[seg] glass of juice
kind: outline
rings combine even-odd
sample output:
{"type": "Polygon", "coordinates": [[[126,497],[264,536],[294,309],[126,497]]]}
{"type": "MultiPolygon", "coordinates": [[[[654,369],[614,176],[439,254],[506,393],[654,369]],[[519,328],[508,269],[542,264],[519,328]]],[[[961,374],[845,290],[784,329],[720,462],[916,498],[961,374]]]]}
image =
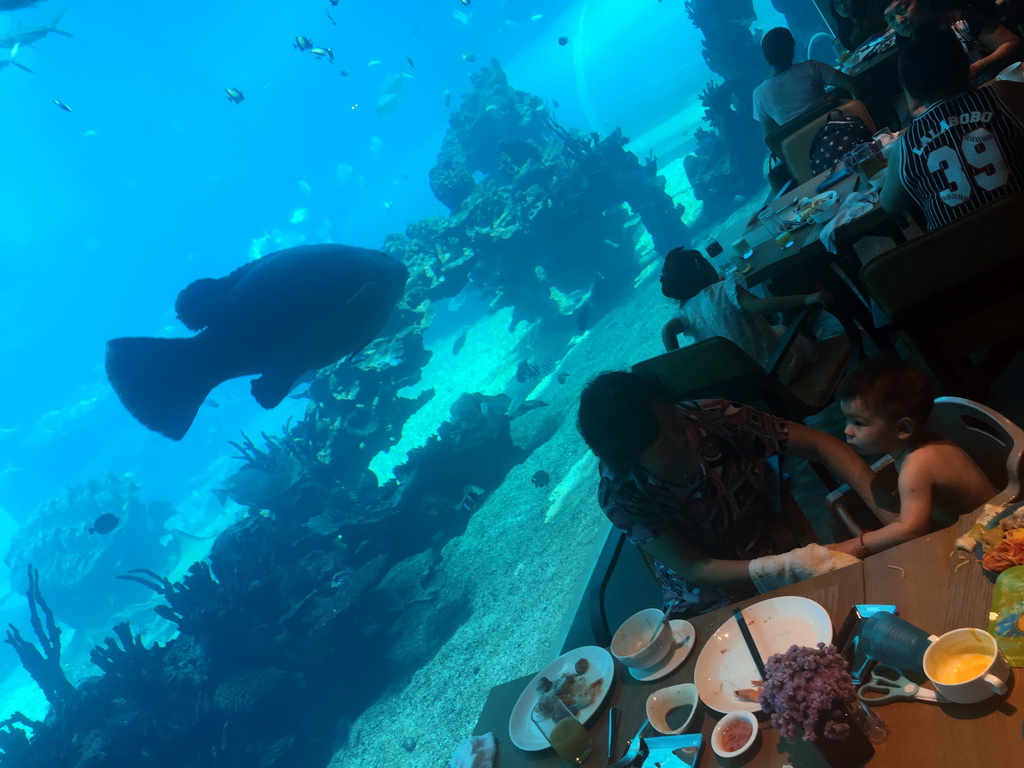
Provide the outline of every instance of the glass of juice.
{"type": "Polygon", "coordinates": [[[779,219],[775,211],[769,206],[758,215],[759,220],[771,239],[781,248],[785,249],[790,247],[794,244],[793,239],[788,227],[779,219]]]}
{"type": "Polygon", "coordinates": [[[557,696],[549,693],[541,696],[531,713],[531,719],[560,757],[572,765],[581,765],[591,753],[593,745],[589,733],[557,696]]]}

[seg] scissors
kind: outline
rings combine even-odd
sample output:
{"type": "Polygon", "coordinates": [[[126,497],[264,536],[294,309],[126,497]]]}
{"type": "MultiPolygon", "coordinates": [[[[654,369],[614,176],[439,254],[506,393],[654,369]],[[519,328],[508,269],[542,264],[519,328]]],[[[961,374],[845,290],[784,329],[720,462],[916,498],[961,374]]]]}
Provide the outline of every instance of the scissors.
{"type": "Polygon", "coordinates": [[[904,699],[927,701],[935,703],[946,701],[937,693],[929,689],[922,688],[904,676],[899,669],[885,664],[877,664],[871,671],[868,682],[860,687],[858,691],[858,696],[861,701],[871,705],[881,705],[904,699]]]}

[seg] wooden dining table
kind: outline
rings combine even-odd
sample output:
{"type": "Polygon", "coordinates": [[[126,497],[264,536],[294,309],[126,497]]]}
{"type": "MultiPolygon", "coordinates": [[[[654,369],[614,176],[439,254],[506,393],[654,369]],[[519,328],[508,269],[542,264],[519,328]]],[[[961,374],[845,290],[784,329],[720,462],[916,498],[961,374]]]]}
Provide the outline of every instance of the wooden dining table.
{"type": "MultiPolygon", "coordinates": [[[[993,587],[973,558],[966,562],[953,549],[956,536],[970,527],[972,516],[965,516],[959,524],[869,557],[860,563],[692,618],[696,633],[695,648],[682,665],[665,678],[652,682],[638,682],[617,662],[608,695],[586,725],[595,746],[583,768],[603,768],[624,752],[626,743],[645,719],[645,702],[650,694],[669,685],[693,681],[696,662],[703,644],[730,618],[735,607],[745,607],[765,599],[785,595],[804,596],[824,606],[836,630],[854,604],[895,604],[901,617],[934,635],[962,627],[987,628],[993,587]],[[613,705],[621,711],[612,758],[607,757],[608,710],[613,705]]],[[[874,710],[890,728],[890,738],[875,746],[875,755],[867,765],[884,767],[923,766],[930,768],[1017,765],[1024,750],[1021,731],[1024,724],[1024,669],[1013,669],[1009,693],[973,705],[937,704],[912,700],[877,706],[874,710]]],[[[720,715],[706,707],[694,717],[705,742],[699,768],[741,766],[753,768],[816,768],[827,763],[809,742],[786,743],[762,714],[755,754],[731,759],[718,758],[708,743],[720,715]]],[[[498,743],[497,768],[567,765],[549,749],[527,753],[511,743],[508,720],[514,704],[534,676],[530,674],[491,689],[473,734],[493,733],[498,743]]],[[[646,737],[658,735],[648,728],[646,737]]]]}

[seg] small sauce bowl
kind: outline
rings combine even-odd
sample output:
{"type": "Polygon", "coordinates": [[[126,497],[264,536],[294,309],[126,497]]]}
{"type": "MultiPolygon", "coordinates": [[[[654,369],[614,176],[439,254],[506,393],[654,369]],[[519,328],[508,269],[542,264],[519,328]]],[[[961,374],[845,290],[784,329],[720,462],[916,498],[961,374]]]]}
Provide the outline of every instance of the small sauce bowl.
{"type": "Polygon", "coordinates": [[[652,726],[660,733],[667,735],[681,734],[690,726],[700,705],[700,699],[695,685],[691,683],[684,683],[660,689],[649,695],[646,704],[646,712],[652,726]],[[681,719],[679,709],[688,707],[690,712],[681,719]]]}
{"type": "Polygon", "coordinates": [[[711,735],[711,745],[716,755],[723,758],[733,758],[745,753],[750,749],[756,740],[759,732],[757,719],[753,713],[746,711],[736,711],[725,714],[715,727],[711,735]],[[749,735],[747,739],[731,751],[727,751],[725,745],[728,738],[738,730],[745,730],[749,727],[749,735]]]}

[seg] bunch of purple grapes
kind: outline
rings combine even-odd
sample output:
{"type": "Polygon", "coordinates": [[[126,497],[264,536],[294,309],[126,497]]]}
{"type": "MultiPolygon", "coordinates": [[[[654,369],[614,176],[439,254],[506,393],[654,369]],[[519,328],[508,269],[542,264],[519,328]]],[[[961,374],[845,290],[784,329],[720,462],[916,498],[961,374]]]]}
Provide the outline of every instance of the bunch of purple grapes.
{"type": "Polygon", "coordinates": [[[806,741],[815,741],[819,736],[840,741],[851,733],[848,715],[856,701],[856,693],[846,662],[834,646],[818,643],[816,648],[793,645],[788,651],[771,656],[765,664],[765,678],[760,691],[759,702],[763,710],[771,716],[771,724],[791,741],[800,736],[806,741]]]}

